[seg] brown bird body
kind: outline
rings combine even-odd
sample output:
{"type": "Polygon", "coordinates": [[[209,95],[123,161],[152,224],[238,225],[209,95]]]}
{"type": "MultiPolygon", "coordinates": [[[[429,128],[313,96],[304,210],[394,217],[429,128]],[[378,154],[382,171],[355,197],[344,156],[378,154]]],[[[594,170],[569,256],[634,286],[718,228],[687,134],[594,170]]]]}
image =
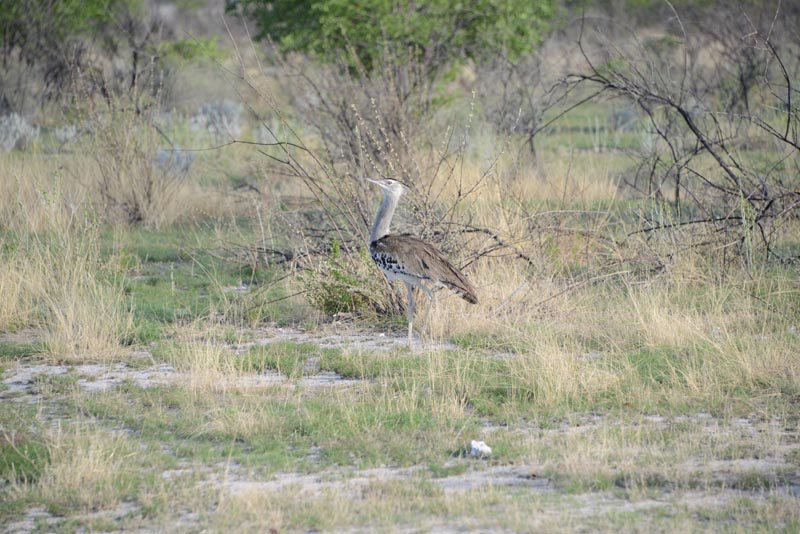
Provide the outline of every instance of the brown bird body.
{"type": "Polygon", "coordinates": [[[428,282],[440,287],[446,287],[471,304],[476,304],[478,301],[474,287],[458,269],[452,265],[440,251],[428,243],[410,234],[389,234],[370,244],[370,252],[373,259],[389,278],[402,279],[409,276],[420,282],[428,282]]]}
{"type": "Polygon", "coordinates": [[[436,287],[446,287],[470,303],[475,305],[478,301],[474,287],[460,271],[435,247],[419,238],[409,234],[388,234],[390,223],[400,197],[405,189],[400,182],[388,180],[368,180],[382,187],[384,194],[384,198],[376,216],[370,237],[370,249],[371,257],[390,281],[401,280],[407,285],[409,302],[408,311],[408,333],[409,345],[412,346],[412,325],[415,306],[413,292],[414,287],[420,288],[432,302],[433,292],[424,283],[428,283],[436,287]]]}

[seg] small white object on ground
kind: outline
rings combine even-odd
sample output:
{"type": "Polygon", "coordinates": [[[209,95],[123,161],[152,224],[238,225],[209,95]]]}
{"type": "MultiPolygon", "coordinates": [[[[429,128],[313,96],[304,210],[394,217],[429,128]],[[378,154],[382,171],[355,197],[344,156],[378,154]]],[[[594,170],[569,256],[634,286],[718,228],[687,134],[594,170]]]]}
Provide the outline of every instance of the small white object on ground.
{"type": "Polygon", "coordinates": [[[481,441],[471,440],[470,454],[474,457],[487,457],[492,454],[492,450],[485,442],[481,441]]]}

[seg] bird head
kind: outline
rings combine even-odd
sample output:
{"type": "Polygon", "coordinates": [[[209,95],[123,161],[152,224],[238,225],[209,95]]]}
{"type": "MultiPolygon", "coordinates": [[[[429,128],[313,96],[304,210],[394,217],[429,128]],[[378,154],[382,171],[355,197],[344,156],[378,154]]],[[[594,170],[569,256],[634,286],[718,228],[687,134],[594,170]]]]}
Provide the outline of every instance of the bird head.
{"type": "Polygon", "coordinates": [[[386,193],[394,195],[399,196],[405,192],[407,188],[403,183],[397,180],[391,179],[387,179],[375,180],[367,178],[365,179],[379,186],[386,193]]]}

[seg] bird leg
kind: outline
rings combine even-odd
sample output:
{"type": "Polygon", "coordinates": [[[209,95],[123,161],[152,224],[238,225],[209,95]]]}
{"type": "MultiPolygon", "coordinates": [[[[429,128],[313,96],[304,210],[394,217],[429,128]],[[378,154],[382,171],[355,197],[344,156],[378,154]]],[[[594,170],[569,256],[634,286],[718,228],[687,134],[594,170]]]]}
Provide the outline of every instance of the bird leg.
{"type": "Polygon", "coordinates": [[[408,291],[408,306],[407,310],[408,324],[408,341],[409,349],[413,350],[413,338],[412,331],[413,321],[413,317],[415,309],[415,304],[413,292],[413,285],[406,283],[408,291]]]}
{"type": "MultiPolygon", "coordinates": [[[[432,307],[434,302],[434,295],[432,291],[423,285],[421,283],[419,286],[429,299],[428,305],[426,309],[425,314],[422,320],[421,332],[427,325],[427,321],[432,307]]],[[[430,334],[430,329],[428,329],[428,330],[430,334]]]]}

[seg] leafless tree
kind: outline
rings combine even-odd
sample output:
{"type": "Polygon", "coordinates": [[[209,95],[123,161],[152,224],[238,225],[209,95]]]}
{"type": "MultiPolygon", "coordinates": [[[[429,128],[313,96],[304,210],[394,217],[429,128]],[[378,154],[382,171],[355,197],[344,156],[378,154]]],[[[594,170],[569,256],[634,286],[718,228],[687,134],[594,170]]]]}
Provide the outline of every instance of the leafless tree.
{"type": "Polygon", "coordinates": [[[669,221],[649,221],[639,232],[651,232],[678,226],[699,225],[729,239],[751,255],[756,235],[768,255],[778,255],[771,245],[781,219],[797,218],[800,196],[797,184],[800,110],[797,85],[800,74],[796,58],[790,67],[788,58],[796,57],[797,46],[780,11],[775,12],[766,31],[741,21],[749,21],[745,12],[715,12],[716,29],[713,46],[705,39],[693,39],[678,12],[673,10],[673,31],[664,37],[671,45],[658,50],[632,34],[627,47],[608,42],[601,59],[585,45],[589,27],[582,20],[579,41],[587,71],[571,75],[568,82],[601,91],[603,95],[624,98],[636,105],[646,120],[643,129],[644,142],[636,172],[626,180],[630,186],[654,198],[671,203],[678,217],[669,221]]]}

